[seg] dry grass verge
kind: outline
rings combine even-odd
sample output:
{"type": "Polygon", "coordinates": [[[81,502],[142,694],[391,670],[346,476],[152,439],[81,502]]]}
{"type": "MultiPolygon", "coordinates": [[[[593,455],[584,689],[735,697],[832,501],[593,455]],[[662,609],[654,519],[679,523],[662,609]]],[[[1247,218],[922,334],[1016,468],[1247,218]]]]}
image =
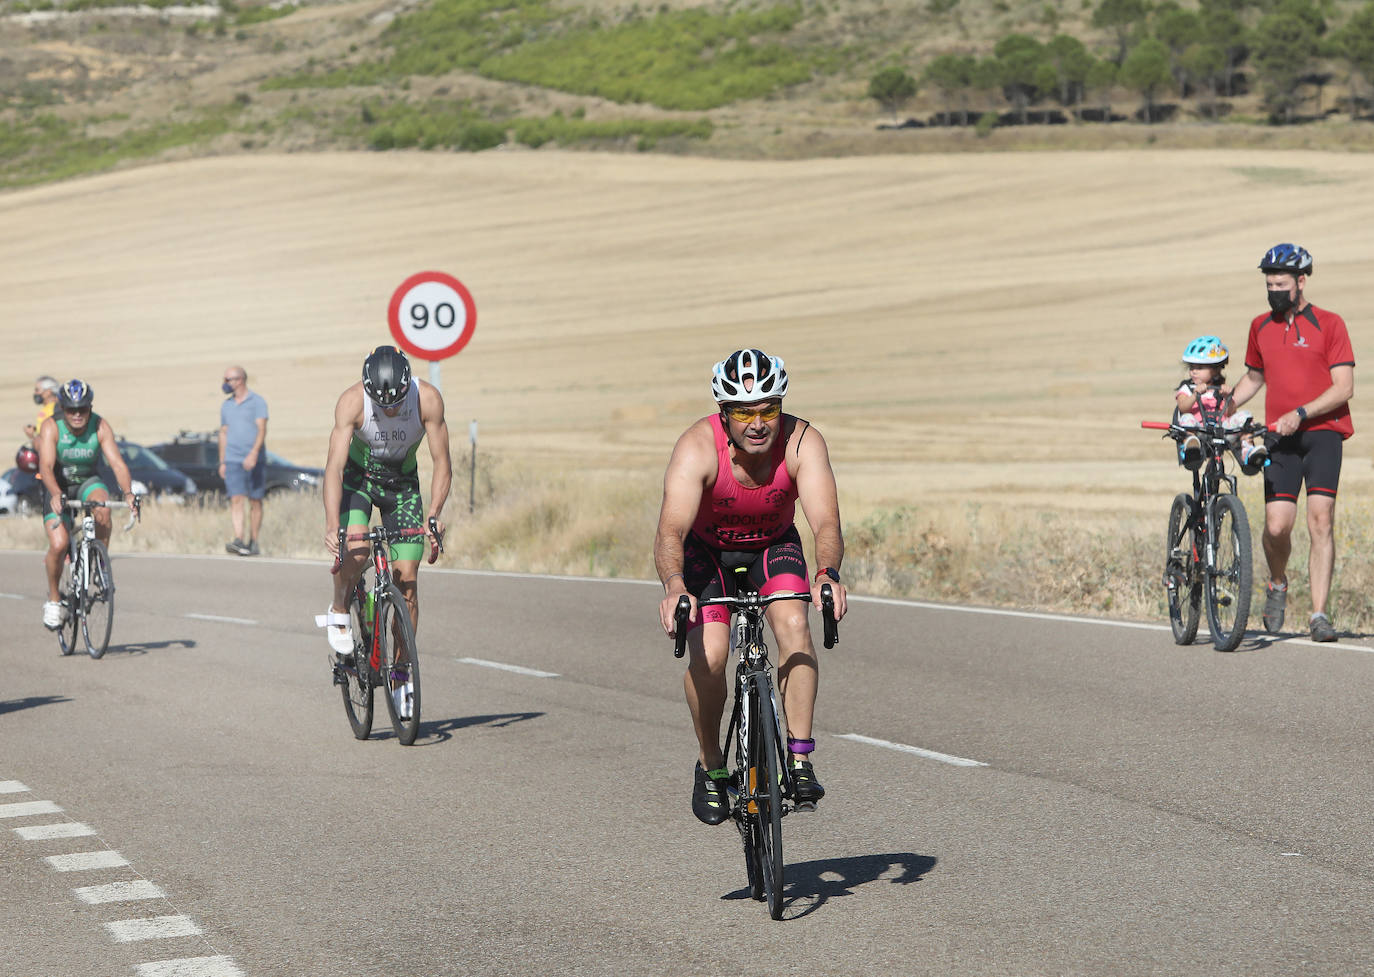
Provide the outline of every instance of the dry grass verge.
{"type": "MultiPolygon", "coordinates": [[[[846,519],[846,580],[855,593],[1022,608],[1161,622],[1166,619],[1160,576],[1165,518],[1171,497],[1160,496],[1158,514],[1108,514],[956,502],[896,507],[874,506],[852,497],[842,498],[846,519]]],[[[460,460],[446,517],[451,529],[439,565],[448,567],[648,579],[654,576],[651,547],[661,488],[656,474],[632,472],[615,476],[581,472],[543,473],[504,460],[488,458],[478,474],[474,513],[468,514],[467,462],[460,460]]],[[[1338,564],[1330,611],[1339,627],[1354,635],[1374,630],[1374,565],[1366,541],[1374,537],[1374,504],[1346,499],[1338,516],[1338,564]]],[[[130,534],[115,533],[114,552],[222,553],[230,532],[228,512],[222,507],[148,505],[142,525],[130,534]]],[[[264,533],[263,555],[324,560],[323,517],[319,496],[287,496],[269,503],[264,533]]],[[[1307,534],[1301,522],[1295,533],[1290,575],[1295,584],[1289,626],[1300,628],[1310,610],[1307,593],[1307,534]]],[[[42,538],[37,519],[0,518],[0,548],[39,549],[42,538]]],[[[1261,548],[1262,502],[1252,491],[1245,498],[1254,537],[1256,590],[1250,625],[1257,627],[1265,572],[1261,548]]]]}

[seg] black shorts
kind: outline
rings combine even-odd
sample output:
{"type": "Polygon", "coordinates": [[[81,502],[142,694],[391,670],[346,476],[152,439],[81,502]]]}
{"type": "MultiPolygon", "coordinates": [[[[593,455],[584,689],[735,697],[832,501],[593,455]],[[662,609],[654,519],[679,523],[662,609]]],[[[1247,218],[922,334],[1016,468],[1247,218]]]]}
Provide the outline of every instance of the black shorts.
{"type": "MultiPolygon", "coordinates": [[[[806,564],[798,531],[793,526],[763,549],[752,551],[726,551],[713,549],[693,533],[689,533],[684,543],[684,585],[698,600],[736,595],[736,568],[742,568],[751,585],[762,595],[782,591],[809,592],[806,564]]],[[[717,605],[702,609],[698,622],[728,622],[730,615],[727,608],[717,605]]]]}
{"type": "MultiPolygon", "coordinates": [[[[390,531],[425,528],[423,504],[417,475],[383,472],[369,472],[349,461],[345,466],[342,479],[342,494],[339,513],[341,527],[367,527],[374,504],[380,512],[383,526],[390,531]]],[[[398,561],[420,560],[424,550],[424,540],[418,536],[412,540],[391,543],[391,558],[398,561]]]]}
{"type": "Polygon", "coordinates": [[[1279,439],[1270,452],[1270,463],[1264,470],[1265,501],[1297,501],[1300,488],[1305,481],[1307,494],[1336,498],[1343,453],[1343,439],[1340,432],[1328,430],[1301,431],[1279,439]]]}

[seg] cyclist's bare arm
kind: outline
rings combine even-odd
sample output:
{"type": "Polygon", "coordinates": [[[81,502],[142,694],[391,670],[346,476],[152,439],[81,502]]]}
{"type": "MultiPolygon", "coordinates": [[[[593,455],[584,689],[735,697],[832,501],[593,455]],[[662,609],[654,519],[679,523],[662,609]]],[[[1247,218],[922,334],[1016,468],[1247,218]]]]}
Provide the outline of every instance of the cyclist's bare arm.
{"type": "Polygon", "coordinates": [[[1247,372],[1237,383],[1232,396],[1232,401],[1237,408],[1249,401],[1260,389],[1265,384],[1263,372],[1252,368],[1247,368],[1247,372]]]}
{"type": "MultiPolygon", "coordinates": [[[[665,591],[660,607],[661,624],[670,636],[675,632],[674,612],[679,596],[687,592],[684,577],[684,541],[695,519],[707,482],[714,478],[717,462],[709,422],[697,422],[679,438],[665,472],[663,498],[654,546],[655,564],[665,591]]],[[[688,595],[691,602],[690,621],[695,621],[698,613],[695,599],[688,595]]]]}
{"type": "Polygon", "coordinates": [[[49,509],[54,512],[60,512],[61,493],[57,483],[56,474],[57,447],[58,435],[56,422],[50,417],[43,421],[36,438],[36,445],[39,456],[39,475],[49,497],[49,509]]]}
{"type": "MultiPolygon", "coordinates": [[[[448,428],[446,423],[444,401],[438,389],[429,384],[417,381],[419,385],[419,396],[421,419],[429,445],[433,467],[428,517],[438,520],[451,490],[452,475],[448,428]]],[[[440,533],[446,528],[440,519],[437,523],[440,533]]]]}
{"type": "Polygon", "coordinates": [[[131,478],[127,465],[119,451],[112,428],[106,419],[101,418],[97,433],[97,438],[103,457],[114,474],[119,488],[127,499],[133,495],[131,478]]]}
{"type": "Polygon", "coordinates": [[[342,500],[342,475],[353,433],[362,425],[363,398],[363,382],[359,381],[345,390],[336,404],[334,425],[330,437],[322,490],[326,519],[325,541],[329,552],[337,556],[338,550],[339,508],[342,500]]]}
{"type": "Polygon", "coordinates": [[[816,565],[811,582],[812,598],[816,608],[822,605],[820,586],[830,583],[834,601],[834,617],[837,622],[843,618],[847,607],[845,587],[825,576],[818,581],[814,578],[814,573],[825,567],[833,568],[838,572],[843,559],[844,549],[836,484],[825,440],[816,428],[812,427],[802,432],[807,436],[797,438],[797,457],[795,475],[799,501],[815,538],[816,565]]]}

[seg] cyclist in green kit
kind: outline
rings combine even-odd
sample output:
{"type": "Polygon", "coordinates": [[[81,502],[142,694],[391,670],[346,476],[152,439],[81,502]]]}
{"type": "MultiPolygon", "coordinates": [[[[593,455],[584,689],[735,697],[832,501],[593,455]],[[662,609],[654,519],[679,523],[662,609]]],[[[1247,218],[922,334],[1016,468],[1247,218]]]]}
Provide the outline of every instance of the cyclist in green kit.
{"type": "MultiPolygon", "coordinates": [[[[60,601],[59,582],[72,528],[72,518],[64,510],[65,499],[103,501],[109,499],[109,488],[95,475],[98,462],[103,455],[128,503],[136,504],[128,468],[119,452],[112,428],[107,420],[92,412],[93,389],[81,380],[73,379],[59,387],[57,410],[53,416],[43,421],[36,438],[39,457],[39,473],[49,496],[49,505],[43,520],[50,545],[44,560],[49,594],[43,612],[43,624],[52,631],[61,628],[68,610],[60,601]]],[[[111,530],[109,509],[95,510],[96,534],[101,542],[108,543],[111,530]]]]}
{"type": "MultiPolygon", "coordinates": [[[[448,435],[442,396],[436,387],[413,378],[407,358],[392,346],[380,346],[363,362],[362,379],[345,390],[337,402],[325,469],[323,492],[326,518],[325,543],[331,554],[339,555],[338,528],[367,527],[373,506],[380,510],[383,525],[390,529],[424,529],[430,518],[438,519],[450,491],[451,475],[448,435]],[[421,441],[427,438],[433,467],[429,508],[425,509],[421,495],[416,457],[421,441]]],[[[350,544],[333,581],[333,599],[329,612],[316,618],[326,629],[330,646],[342,661],[352,654],[353,642],[346,601],[371,552],[366,544],[350,544]]],[[[407,603],[413,624],[418,624],[417,573],[425,545],[423,535],[413,541],[392,544],[391,558],[396,581],[407,603]]]]}

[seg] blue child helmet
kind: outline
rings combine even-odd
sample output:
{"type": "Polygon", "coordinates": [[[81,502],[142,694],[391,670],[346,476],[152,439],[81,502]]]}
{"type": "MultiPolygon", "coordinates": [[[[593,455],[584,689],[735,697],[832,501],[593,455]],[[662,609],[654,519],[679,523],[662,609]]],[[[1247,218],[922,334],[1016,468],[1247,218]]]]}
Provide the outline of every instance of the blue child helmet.
{"type": "Polygon", "coordinates": [[[1289,273],[1310,276],[1313,272],[1313,259],[1309,252],[1303,248],[1290,243],[1281,243],[1269,249],[1263,257],[1258,268],[1267,273],[1289,273]]]}
{"type": "Polygon", "coordinates": [[[1186,364],[1197,365],[1222,366],[1226,364],[1229,359],[1229,350],[1218,336],[1210,335],[1205,335],[1192,340],[1185,349],[1181,360],[1186,364]]]}

